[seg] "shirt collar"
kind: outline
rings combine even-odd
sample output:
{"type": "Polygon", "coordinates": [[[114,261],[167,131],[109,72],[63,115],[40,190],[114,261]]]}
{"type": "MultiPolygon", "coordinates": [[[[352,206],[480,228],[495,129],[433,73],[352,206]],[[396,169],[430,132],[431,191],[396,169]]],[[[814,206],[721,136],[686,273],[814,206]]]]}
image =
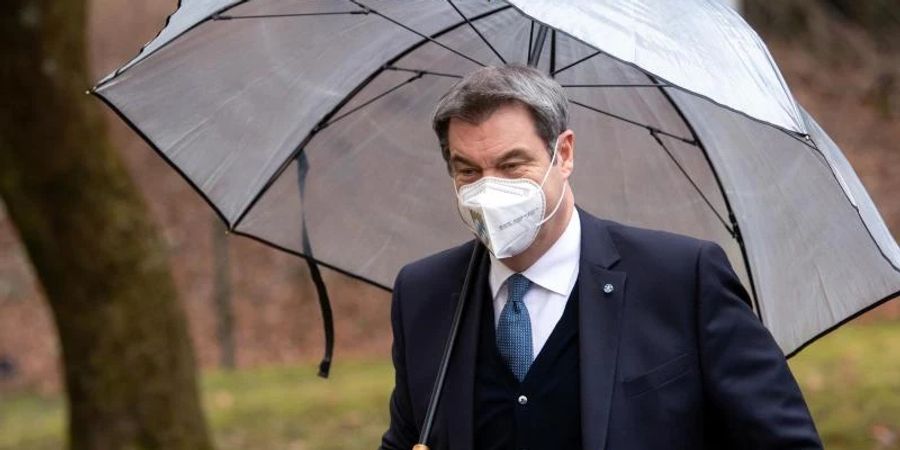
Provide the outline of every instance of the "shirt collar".
{"type": "MultiPolygon", "coordinates": [[[[577,273],[580,257],[581,227],[577,208],[573,208],[569,222],[561,235],[553,245],[534,263],[521,274],[534,283],[548,290],[565,296],[569,295],[571,289],[573,276],[577,273]]],[[[491,262],[489,280],[493,298],[496,298],[499,291],[505,281],[515,273],[492,254],[489,254],[491,262]]]]}

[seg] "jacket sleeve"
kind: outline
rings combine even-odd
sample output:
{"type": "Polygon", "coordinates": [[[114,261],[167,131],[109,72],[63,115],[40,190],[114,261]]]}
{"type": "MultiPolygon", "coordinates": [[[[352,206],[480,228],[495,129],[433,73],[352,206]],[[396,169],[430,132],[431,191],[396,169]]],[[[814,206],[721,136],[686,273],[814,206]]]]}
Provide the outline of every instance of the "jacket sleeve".
{"type": "Polygon", "coordinates": [[[402,284],[403,270],[401,270],[396,279],[393,290],[391,309],[391,320],[393,337],[392,352],[392,357],[395,374],[395,385],[390,398],[389,404],[390,424],[382,439],[380,449],[387,450],[411,450],[418,437],[414,422],[407,381],[403,328],[400,298],[403,292],[402,284]]]}
{"type": "Polygon", "coordinates": [[[709,412],[729,440],[724,447],[734,449],[821,449],[822,445],[807,406],[782,352],[771,335],[754,314],[749,306],[749,297],[732,268],[723,249],[717,243],[704,241],[700,248],[697,263],[698,315],[698,333],[705,394],[713,409],[709,412]]]}

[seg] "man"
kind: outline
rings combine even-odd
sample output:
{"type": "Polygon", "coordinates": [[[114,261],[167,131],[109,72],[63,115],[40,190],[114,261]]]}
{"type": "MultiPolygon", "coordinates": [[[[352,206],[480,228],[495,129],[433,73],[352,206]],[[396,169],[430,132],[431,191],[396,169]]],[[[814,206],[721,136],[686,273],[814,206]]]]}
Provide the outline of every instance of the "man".
{"type": "MultiPolygon", "coordinates": [[[[491,252],[480,263],[464,313],[429,443],[432,449],[798,449],[821,448],[820,440],[799,389],[779,348],[748,306],[749,299],[720,246],[715,243],[660,231],[647,230],[597,218],[576,207],[568,180],[574,169],[575,134],[568,126],[567,99],[559,84],[535,69],[521,66],[485,67],[460,80],[438,103],[433,123],[458,196],[458,208],[463,221],[491,252]]],[[[390,427],[383,436],[382,449],[410,449],[417,442],[464,275],[475,240],[405,266],[396,279],[392,307],[396,384],[390,400],[390,427]]]]}

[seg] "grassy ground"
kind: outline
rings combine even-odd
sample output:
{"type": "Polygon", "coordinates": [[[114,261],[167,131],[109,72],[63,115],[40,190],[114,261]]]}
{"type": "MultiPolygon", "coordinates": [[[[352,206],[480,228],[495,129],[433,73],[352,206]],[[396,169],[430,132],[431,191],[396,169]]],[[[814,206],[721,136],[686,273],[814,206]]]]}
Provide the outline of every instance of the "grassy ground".
{"type": "MultiPolygon", "coordinates": [[[[237,450],[277,449],[300,450],[309,449],[338,450],[374,448],[387,423],[387,399],[394,378],[390,361],[365,362],[361,361],[348,362],[339,360],[332,368],[331,376],[327,381],[317,377],[315,365],[264,368],[231,372],[207,372],[202,379],[205,410],[219,450],[237,450]]],[[[63,402],[59,397],[42,397],[26,394],[0,397],[0,450],[63,450],[64,415],[63,402]]]]}
{"type": "MultiPolygon", "coordinates": [[[[313,365],[245,370],[233,373],[211,372],[203,376],[203,395],[210,423],[220,450],[245,449],[350,449],[375,448],[387,421],[387,398],[392,382],[392,371],[388,361],[338,362],[329,381],[317,379],[313,365]]],[[[833,450],[900,450],[900,322],[846,327],[814,344],[791,361],[791,365],[803,389],[827,448],[833,450]]],[[[60,398],[18,394],[0,397],[0,450],[54,450],[63,448],[63,405],[60,398]]]]}
{"type": "Polygon", "coordinates": [[[827,449],[838,450],[900,449],[900,322],[884,322],[863,326],[846,326],[818,341],[790,360],[791,367],[800,384],[827,449]]]}

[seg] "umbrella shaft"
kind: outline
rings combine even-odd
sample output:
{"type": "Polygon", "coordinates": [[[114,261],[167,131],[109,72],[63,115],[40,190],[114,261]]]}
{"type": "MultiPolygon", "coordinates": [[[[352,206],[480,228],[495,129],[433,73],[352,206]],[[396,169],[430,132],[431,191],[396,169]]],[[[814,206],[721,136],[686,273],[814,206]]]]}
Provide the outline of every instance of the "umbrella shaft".
{"type": "Polygon", "coordinates": [[[464,307],[469,295],[471,280],[477,270],[479,260],[484,251],[484,247],[480,242],[476,241],[472,254],[469,261],[451,326],[450,333],[447,339],[436,379],[434,384],[424,422],[419,439],[419,444],[414,445],[413,450],[428,450],[427,444],[435,414],[442,393],[443,385],[458,332],[464,307]]]}

